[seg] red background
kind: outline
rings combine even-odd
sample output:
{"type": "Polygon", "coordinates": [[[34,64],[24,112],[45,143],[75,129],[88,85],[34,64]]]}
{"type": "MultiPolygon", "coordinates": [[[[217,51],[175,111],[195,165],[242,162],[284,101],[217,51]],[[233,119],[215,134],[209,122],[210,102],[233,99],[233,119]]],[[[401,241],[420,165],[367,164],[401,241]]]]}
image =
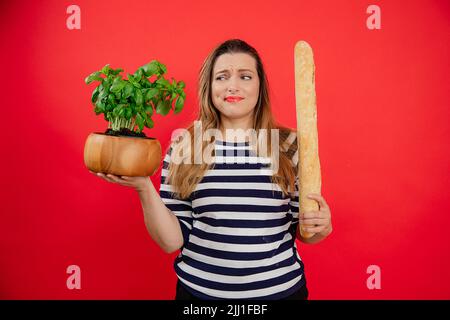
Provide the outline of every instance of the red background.
{"type": "MultiPolygon", "coordinates": [[[[293,49],[297,40],[308,41],[315,53],[319,141],[323,183],[322,193],[332,209],[334,232],[326,241],[316,245],[300,245],[299,250],[304,262],[311,299],[450,299],[449,174],[449,1],[225,1],[61,1],[1,3],[2,123],[0,254],[0,299],[173,299],[176,279],[172,266],[175,254],[166,255],[147,234],[137,193],[131,189],[106,182],[90,174],[83,164],[83,144],[89,132],[106,130],[106,121],[94,114],[90,99],[94,85],[86,86],[84,77],[108,63],[131,73],[154,58],[167,65],[169,76],[185,81],[187,97],[184,110],[179,115],[155,116],[155,128],[144,132],[149,136],[158,138],[165,149],[174,129],[184,127],[194,119],[197,111],[197,75],[204,58],[215,45],[229,38],[242,38],[255,47],[263,58],[271,87],[274,114],[280,122],[295,128],[295,113],[293,49]],[[368,30],[366,9],[371,3],[381,7],[381,30],[368,30]],[[81,9],[81,30],[68,30],[66,7],[76,3],[81,9]],[[73,264],[81,267],[81,290],[68,290],[66,268],[73,264]],[[368,265],[381,267],[381,290],[369,290],[366,285],[368,265]]],[[[159,190],[159,172],[151,179],[159,190]]]]}

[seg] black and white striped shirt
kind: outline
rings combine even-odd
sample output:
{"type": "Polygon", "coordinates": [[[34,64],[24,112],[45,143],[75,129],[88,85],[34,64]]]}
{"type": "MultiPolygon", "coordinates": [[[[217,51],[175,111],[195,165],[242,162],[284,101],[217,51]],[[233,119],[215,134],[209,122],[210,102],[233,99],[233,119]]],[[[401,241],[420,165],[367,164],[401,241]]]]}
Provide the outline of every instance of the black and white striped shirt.
{"type": "Polygon", "coordinates": [[[165,184],[172,146],[164,157],[161,177],[160,196],[164,203],[178,218],[184,238],[184,244],[174,263],[176,273],[183,286],[192,294],[203,299],[281,299],[292,294],[305,284],[304,267],[296,247],[295,238],[298,221],[298,190],[297,183],[292,199],[283,195],[279,186],[271,182],[270,159],[256,156],[247,142],[236,143],[215,140],[216,155],[212,169],[208,170],[189,198],[181,200],[174,198],[171,184],[165,184]]]}

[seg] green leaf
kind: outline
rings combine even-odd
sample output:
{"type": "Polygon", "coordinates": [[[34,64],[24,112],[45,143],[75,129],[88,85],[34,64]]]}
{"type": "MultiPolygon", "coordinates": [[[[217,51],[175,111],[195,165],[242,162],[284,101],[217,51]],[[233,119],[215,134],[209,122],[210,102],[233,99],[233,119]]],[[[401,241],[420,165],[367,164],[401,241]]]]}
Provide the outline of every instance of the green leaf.
{"type": "Polygon", "coordinates": [[[101,73],[106,74],[104,75],[108,76],[110,72],[113,69],[111,69],[109,64],[105,65],[101,70],[101,73]]]}
{"type": "Polygon", "coordinates": [[[107,98],[108,97],[108,93],[106,89],[105,88],[101,88],[99,93],[98,100],[103,100],[107,98]]]}
{"type": "Polygon", "coordinates": [[[174,112],[175,114],[179,113],[182,109],[184,105],[184,98],[180,96],[179,96],[175,103],[175,107],[174,112]]]}
{"type": "Polygon", "coordinates": [[[123,71],[123,69],[119,68],[120,69],[112,70],[111,68],[110,74],[114,75],[118,75],[119,73],[123,71]]]}
{"type": "Polygon", "coordinates": [[[153,106],[150,104],[146,104],[145,107],[144,111],[148,113],[149,113],[150,116],[154,115],[153,114],[153,106]]]}
{"type": "Polygon", "coordinates": [[[101,109],[99,107],[95,107],[94,110],[95,114],[98,115],[102,113],[101,109]]]}
{"type": "Polygon", "coordinates": [[[98,102],[95,106],[94,111],[96,114],[97,115],[98,115],[105,112],[105,106],[102,102],[98,102]]]}
{"type": "Polygon", "coordinates": [[[159,114],[164,115],[164,116],[168,114],[171,108],[170,109],[170,105],[169,101],[165,100],[163,101],[159,101],[158,105],[157,103],[156,112],[159,114]]]}
{"type": "Polygon", "coordinates": [[[85,83],[88,84],[92,83],[94,81],[103,81],[103,79],[100,75],[101,73],[97,71],[92,73],[88,76],[85,79],[85,83]]]}
{"type": "Polygon", "coordinates": [[[149,100],[153,98],[154,97],[159,94],[159,89],[155,88],[150,88],[147,92],[145,98],[145,100],[149,100]]]}
{"type": "Polygon", "coordinates": [[[143,127],[144,127],[145,119],[138,113],[136,116],[136,123],[138,126],[140,131],[142,131],[143,127]]]}
{"type": "Polygon", "coordinates": [[[167,71],[167,69],[165,65],[161,63],[158,62],[159,67],[161,71],[161,74],[165,74],[167,71]]]}
{"type": "Polygon", "coordinates": [[[142,92],[140,90],[136,90],[135,92],[135,96],[134,96],[136,103],[137,106],[142,106],[144,100],[143,97],[142,92]]]}
{"type": "Polygon", "coordinates": [[[126,99],[126,98],[130,97],[133,93],[133,85],[129,83],[126,83],[126,84],[123,91],[123,95],[122,97],[126,99]]]}
{"type": "Polygon", "coordinates": [[[169,81],[164,78],[159,78],[161,79],[156,80],[156,83],[162,85],[160,86],[168,87],[170,85],[169,81]]]}
{"type": "Polygon", "coordinates": [[[100,85],[97,87],[96,87],[92,94],[91,99],[92,103],[95,103],[99,94],[100,90],[100,86],[102,86],[100,85]]]}
{"type": "Polygon", "coordinates": [[[152,119],[149,117],[146,119],[146,127],[150,128],[150,129],[154,127],[154,123],[152,119]]]}
{"type": "Polygon", "coordinates": [[[141,79],[143,75],[143,71],[140,67],[134,74],[134,76],[137,81],[141,80],[141,79]]]}
{"type": "Polygon", "coordinates": [[[141,81],[139,83],[141,84],[142,88],[143,88],[147,89],[151,87],[151,83],[149,82],[147,78],[143,77],[141,81]]]}
{"type": "Polygon", "coordinates": [[[178,88],[182,89],[185,88],[185,83],[183,81],[179,81],[178,84],[178,88]]]}
{"type": "Polygon", "coordinates": [[[132,110],[129,108],[124,109],[126,110],[125,115],[126,115],[126,119],[128,120],[131,119],[132,115],[132,110]]]}
{"type": "Polygon", "coordinates": [[[111,86],[110,91],[117,93],[118,92],[124,88],[126,84],[127,83],[120,78],[115,78],[111,86]]]}
{"type": "Polygon", "coordinates": [[[105,108],[107,112],[112,112],[114,109],[116,105],[114,104],[116,103],[108,103],[105,108]]]}
{"type": "Polygon", "coordinates": [[[109,93],[110,92],[110,88],[112,83],[111,79],[108,78],[103,81],[102,86],[104,88],[105,92],[109,93]]]}
{"type": "Polygon", "coordinates": [[[133,75],[129,74],[128,75],[128,81],[135,87],[140,89],[141,87],[141,86],[138,82],[138,81],[133,75]]]}
{"type": "Polygon", "coordinates": [[[108,103],[113,105],[116,104],[115,97],[114,95],[110,94],[106,99],[106,100],[108,103]]]}
{"type": "Polygon", "coordinates": [[[159,70],[160,70],[158,63],[156,60],[154,60],[149,63],[141,67],[141,68],[143,71],[145,76],[147,77],[151,77],[152,75],[159,74],[159,70]]]}

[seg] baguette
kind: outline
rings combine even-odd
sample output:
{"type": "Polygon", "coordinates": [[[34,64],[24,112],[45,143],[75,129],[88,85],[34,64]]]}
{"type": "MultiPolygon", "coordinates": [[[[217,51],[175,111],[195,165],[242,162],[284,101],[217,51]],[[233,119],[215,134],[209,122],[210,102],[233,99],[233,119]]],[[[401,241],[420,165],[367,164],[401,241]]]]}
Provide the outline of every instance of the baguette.
{"type": "MultiPolygon", "coordinates": [[[[295,63],[295,90],[296,104],[297,126],[298,160],[299,196],[299,212],[302,213],[319,209],[318,203],[314,200],[306,197],[311,193],[321,194],[321,178],[320,161],[318,151],[318,141],[317,118],[316,100],[314,72],[315,68],[312,49],[306,41],[300,41],[296,43],[294,51],[295,63]]],[[[303,238],[311,238],[314,234],[304,231],[304,228],[308,226],[299,224],[300,233],[303,238]]]]}

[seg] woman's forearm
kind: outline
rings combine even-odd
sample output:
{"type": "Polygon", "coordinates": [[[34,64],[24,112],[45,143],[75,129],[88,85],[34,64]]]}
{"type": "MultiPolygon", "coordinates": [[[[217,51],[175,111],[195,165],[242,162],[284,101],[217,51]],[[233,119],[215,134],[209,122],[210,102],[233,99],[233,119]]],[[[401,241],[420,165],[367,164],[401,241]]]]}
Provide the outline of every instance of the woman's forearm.
{"type": "Polygon", "coordinates": [[[166,207],[152,183],[148,183],[148,187],[138,190],[138,192],[143,210],[144,220],[148,231],[154,241],[166,252],[170,253],[179,249],[183,244],[183,235],[177,217],[166,207]]]}

